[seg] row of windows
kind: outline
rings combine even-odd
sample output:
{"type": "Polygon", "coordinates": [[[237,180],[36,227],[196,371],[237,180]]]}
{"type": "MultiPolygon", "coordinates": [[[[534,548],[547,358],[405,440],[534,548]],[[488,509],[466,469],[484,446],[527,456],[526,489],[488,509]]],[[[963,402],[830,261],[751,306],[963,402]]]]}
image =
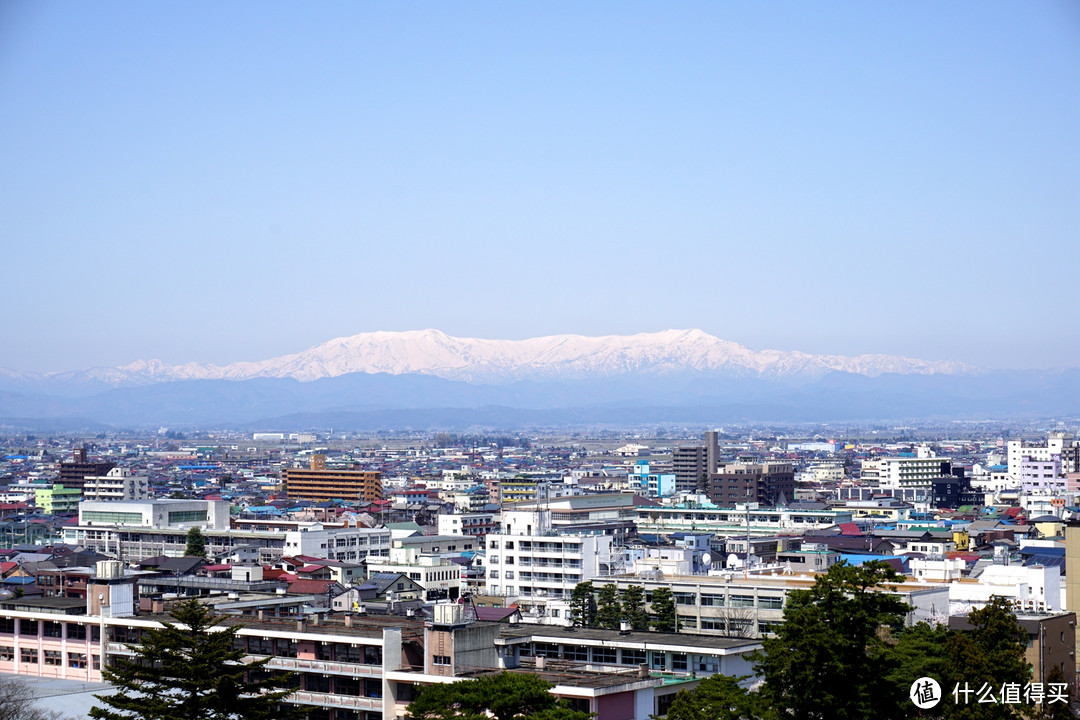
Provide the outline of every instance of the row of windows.
{"type": "MultiPolygon", "coordinates": [[[[38,648],[30,648],[24,647],[20,649],[19,662],[27,664],[36,664],[40,662],[48,666],[62,666],[64,662],[64,655],[62,651],[44,650],[39,654],[38,648]]],[[[71,668],[82,669],[87,668],[87,657],[86,653],[67,652],[67,666],[71,668]]],[[[14,648],[9,646],[0,646],[0,661],[14,661],[15,657],[14,648]]],[[[100,670],[100,659],[98,654],[92,655],[93,669],[100,670]]]]}
{"type": "MultiPolygon", "coordinates": [[[[783,596],[761,596],[756,599],[753,595],[737,594],[726,595],[701,593],[700,599],[696,593],[679,591],[673,593],[676,604],[680,605],[710,607],[752,608],[756,606],[761,609],[779,610],[783,608],[783,596]]],[[[653,602],[653,591],[646,591],[646,601],[653,602]]]]}
{"type": "MultiPolygon", "coordinates": [[[[43,621],[2,617],[0,621],[0,634],[11,635],[37,636],[39,632],[39,622],[42,622],[41,634],[45,637],[62,639],[65,625],[67,633],[66,637],[70,640],[85,640],[87,636],[87,625],[72,623],[62,623],[54,621],[43,621]]],[[[96,641],[100,640],[100,625],[90,625],[91,640],[96,641]]]]}

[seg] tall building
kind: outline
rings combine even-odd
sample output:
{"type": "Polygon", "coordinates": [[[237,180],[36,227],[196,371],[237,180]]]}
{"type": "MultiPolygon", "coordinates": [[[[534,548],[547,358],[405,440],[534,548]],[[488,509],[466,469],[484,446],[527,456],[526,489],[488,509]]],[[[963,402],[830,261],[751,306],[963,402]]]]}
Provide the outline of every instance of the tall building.
{"type": "Polygon", "coordinates": [[[705,435],[705,446],[688,446],[674,448],[672,455],[676,491],[680,493],[695,493],[703,482],[707,486],[708,476],[716,471],[719,453],[718,431],[707,431],[705,435]]]}
{"type": "Polygon", "coordinates": [[[73,461],[60,463],[58,483],[69,489],[77,489],[81,491],[85,484],[85,478],[89,476],[104,476],[117,466],[113,462],[89,462],[86,448],[79,448],[75,450],[73,461]]]}
{"type": "Polygon", "coordinates": [[[722,507],[732,507],[735,503],[754,502],[773,507],[783,501],[791,501],[794,497],[794,466],[789,463],[729,463],[722,466],[710,475],[708,495],[713,502],[722,507]]]}
{"type": "Polygon", "coordinates": [[[105,501],[112,500],[121,501],[144,500],[149,498],[149,484],[148,477],[132,475],[130,471],[125,468],[113,468],[103,475],[85,477],[82,495],[84,501],[105,501]]]}
{"type": "Polygon", "coordinates": [[[332,500],[340,500],[354,502],[371,502],[382,498],[381,472],[375,471],[326,469],[324,455],[312,455],[310,468],[286,468],[283,472],[285,491],[289,498],[315,501],[332,500]]]}

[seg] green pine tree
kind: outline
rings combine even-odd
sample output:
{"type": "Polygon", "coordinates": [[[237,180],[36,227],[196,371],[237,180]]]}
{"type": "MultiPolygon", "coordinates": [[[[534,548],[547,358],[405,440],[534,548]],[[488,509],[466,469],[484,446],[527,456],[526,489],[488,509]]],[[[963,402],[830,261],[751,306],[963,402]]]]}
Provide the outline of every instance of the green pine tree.
{"type": "Polygon", "coordinates": [[[407,709],[406,720],[488,720],[493,717],[497,720],[518,720],[524,718],[539,720],[590,720],[591,714],[571,709],[566,701],[557,698],[549,692],[552,686],[536,674],[503,672],[498,674],[446,684],[436,684],[423,687],[407,709]]]}
{"type": "Polygon", "coordinates": [[[632,630],[649,630],[649,616],[645,609],[644,590],[641,586],[630,585],[621,594],[623,616],[630,624],[632,630]]]}
{"type": "Polygon", "coordinates": [[[749,676],[741,678],[720,674],[715,674],[705,679],[693,690],[679,692],[666,714],[666,720],[751,720],[763,717],[764,711],[759,695],[740,686],[739,682],[749,676]]]}
{"type": "Polygon", "coordinates": [[[793,720],[887,718],[904,717],[895,701],[896,694],[888,679],[895,665],[881,631],[883,627],[900,626],[910,607],[895,595],[879,591],[882,584],[898,579],[895,571],[886,563],[874,562],[855,567],[841,562],[819,577],[811,589],[790,591],[784,610],[784,620],[775,637],[762,639],[763,651],[752,656],[756,670],[764,679],[762,694],[764,701],[779,715],[793,720]]]}
{"type": "Polygon", "coordinates": [[[651,604],[652,616],[652,626],[654,630],[664,632],[678,632],[679,624],[674,596],[670,588],[662,587],[653,591],[651,604]]]}
{"type": "Polygon", "coordinates": [[[244,664],[245,651],[234,646],[239,625],[220,630],[214,628],[217,618],[193,597],[169,613],[177,624],[165,622],[162,628],[148,630],[139,645],[128,646],[135,652],[135,658],[112,657],[109,667],[102,667],[102,676],[119,692],[95,696],[100,703],[91,709],[90,717],[100,720],[273,720],[295,717],[295,710],[281,703],[294,691],[282,688],[283,678],[253,679],[250,674],[263,668],[270,658],[244,664]]]}
{"type": "Polygon", "coordinates": [[[624,617],[617,587],[610,583],[601,587],[598,594],[597,604],[596,625],[601,628],[618,630],[624,617]]]}
{"type": "Polygon", "coordinates": [[[205,539],[200,528],[196,527],[192,527],[187,534],[187,543],[185,551],[185,556],[206,558],[206,548],[205,539]]]}
{"type": "Polygon", "coordinates": [[[597,607],[594,591],[594,587],[591,581],[585,581],[577,584],[572,592],[570,600],[570,617],[572,626],[589,627],[594,627],[596,619],[597,607]]]}

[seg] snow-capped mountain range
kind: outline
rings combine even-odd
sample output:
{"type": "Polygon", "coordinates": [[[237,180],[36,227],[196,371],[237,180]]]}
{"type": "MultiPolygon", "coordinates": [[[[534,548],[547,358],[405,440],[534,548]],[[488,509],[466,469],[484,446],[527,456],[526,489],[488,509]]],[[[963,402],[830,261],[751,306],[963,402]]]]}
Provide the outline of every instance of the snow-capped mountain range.
{"type": "Polygon", "coordinates": [[[476,384],[501,384],[523,380],[564,380],[617,377],[632,374],[673,375],[689,373],[776,379],[816,379],[835,371],[874,378],[886,374],[947,375],[972,373],[975,369],[960,362],[932,362],[896,356],[875,354],[850,357],[770,350],[755,351],[737,343],[716,338],[700,330],[677,330],[621,336],[558,335],[521,340],[497,340],[453,337],[436,330],[398,332],[373,332],[338,338],[301,352],[260,361],[237,362],[222,366],[197,363],[170,365],[158,360],[142,360],[117,368],[96,368],[44,375],[3,372],[9,382],[63,384],[91,383],[111,387],[126,387],[185,380],[249,380],[259,378],[289,378],[306,382],[358,373],[400,375],[417,374],[476,384]]]}

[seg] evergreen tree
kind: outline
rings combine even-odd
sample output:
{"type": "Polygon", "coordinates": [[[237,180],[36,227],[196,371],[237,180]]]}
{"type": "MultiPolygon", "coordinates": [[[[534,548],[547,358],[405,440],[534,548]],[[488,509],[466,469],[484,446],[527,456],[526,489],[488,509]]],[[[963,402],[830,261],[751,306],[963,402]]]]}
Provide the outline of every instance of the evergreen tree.
{"type": "Polygon", "coordinates": [[[572,626],[589,627],[595,626],[597,607],[592,581],[586,581],[576,585],[572,593],[570,601],[570,618],[572,626]]]}
{"type": "Polygon", "coordinates": [[[242,662],[247,652],[234,646],[239,626],[215,631],[216,617],[193,597],[169,613],[178,624],[164,623],[164,628],[147,630],[140,645],[129,646],[135,653],[135,658],[112,657],[110,667],[102,667],[103,678],[120,692],[95,696],[102,703],[90,709],[90,717],[100,720],[274,720],[296,716],[294,711],[280,703],[294,691],[281,688],[282,678],[255,679],[248,675],[262,669],[269,659],[248,663],[242,662]]]}
{"type": "Polygon", "coordinates": [[[185,556],[206,558],[206,554],[205,539],[199,527],[192,527],[187,534],[187,543],[185,551],[185,556]]]}
{"type": "Polygon", "coordinates": [[[929,677],[939,680],[945,693],[945,684],[943,680],[947,673],[951,661],[948,653],[947,644],[950,632],[944,625],[932,626],[923,622],[910,627],[902,628],[886,637],[888,668],[887,672],[888,686],[892,688],[892,696],[882,702],[884,706],[898,708],[909,717],[924,714],[910,700],[909,691],[913,683],[920,678],[929,677]]]}
{"type": "Polygon", "coordinates": [[[693,691],[680,691],[666,714],[666,720],[751,720],[763,717],[764,711],[759,695],[740,686],[739,681],[745,679],[721,674],[715,674],[703,680],[693,691]]]}
{"type": "Polygon", "coordinates": [[[677,632],[679,628],[679,623],[673,594],[670,588],[662,587],[654,590],[651,605],[653,630],[664,632],[677,632]]]}
{"type": "Polygon", "coordinates": [[[879,631],[885,626],[900,626],[910,607],[894,595],[879,591],[881,584],[899,579],[894,570],[884,562],[871,562],[857,567],[841,562],[819,577],[811,589],[790,591],[784,611],[784,620],[775,637],[762,639],[763,652],[754,654],[755,670],[764,677],[763,699],[776,713],[791,720],[860,720],[864,718],[892,718],[904,716],[895,700],[896,694],[888,679],[895,664],[879,631]]]}
{"type": "Polygon", "coordinates": [[[446,684],[435,684],[421,688],[417,696],[407,708],[406,720],[489,720],[493,717],[501,720],[590,720],[591,714],[571,709],[566,701],[557,698],[548,691],[553,687],[539,676],[529,673],[502,673],[446,684]]]}
{"type": "Polygon", "coordinates": [[[644,589],[640,586],[630,585],[622,593],[622,615],[630,624],[632,630],[649,630],[649,617],[644,604],[644,589]]]}
{"type": "Polygon", "coordinates": [[[600,588],[597,601],[598,607],[596,617],[596,625],[601,628],[619,630],[623,619],[623,610],[621,606],[617,586],[609,583],[600,588]]]}

